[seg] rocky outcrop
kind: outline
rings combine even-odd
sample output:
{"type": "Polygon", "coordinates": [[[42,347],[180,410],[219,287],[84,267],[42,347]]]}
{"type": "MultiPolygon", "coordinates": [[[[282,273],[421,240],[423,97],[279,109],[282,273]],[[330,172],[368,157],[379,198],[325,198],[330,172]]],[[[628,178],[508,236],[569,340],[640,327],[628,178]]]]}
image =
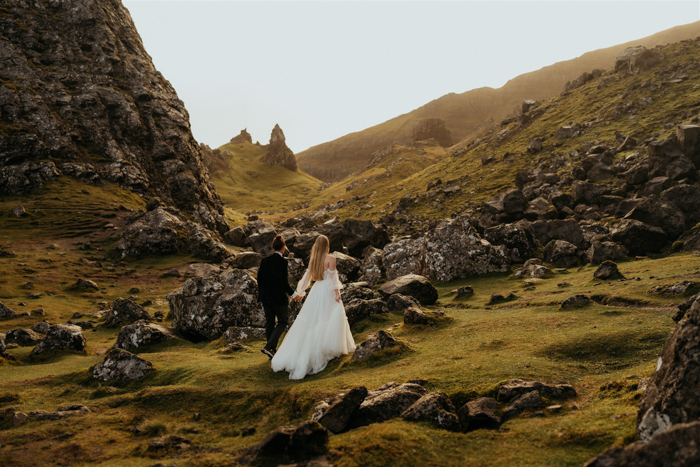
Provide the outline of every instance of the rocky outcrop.
{"type": "Polygon", "coordinates": [[[368,338],[360,344],[357,347],[353,354],[352,359],[357,360],[365,359],[379,351],[395,347],[398,345],[397,341],[388,333],[384,331],[379,331],[368,338]]]}
{"type": "Polygon", "coordinates": [[[84,351],[86,344],[86,340],[82,333],[81,327],[64,324],[52,324],[49,328],[44,338],[32,351],[32,355],[40,355],[52,351],[69,351],[80,352],[84,351]]]}
{"type": "Polygon", "coordinates": [[[151,321],[150,315],[139,305],[130,299],[117,298],[112,305],[112,309],[108,311],[105,317],[105,326],[110,327],[114,327],[132,323],[139,320],[151,321]]]}
{"type": "Polygon", "coordinates": [[[174,334],[173,330],[165,326],[141,320],[120,329],[116,342],[113,347],[117,349],[121,349],[131,351],[150,345],[166,342],[174,342],[182,340],[174,334]]]}
{"type": "Polygon", "coordinates": [[[438,300],[438,292],[428,279],[419,275],[411,274],[409,275],[401,276],[382,285],[379,290],[379,293],[386,298],[390,297],[391,295],[398,294],[409,296],[414,298],[424,305],[432,305],[438,300]]]}
{"type": "Polygon", "coordinates": [[[594,273],[594,278],[604,280],[609,280],[620,279],[625,278],[620,272],[616,263],[612,261],[606,260],[598,267],[594,273]]]}
{"type": "Polygon", "coordinates": [[[630,47],[618,55],[616,59],[614,68],[615,72],[623,72],[631,74],[635,74],[647,70],[657,63],[658,59],[653,52],[642,46],[630,47]]]}
{"type": "Polygon", "coordinates": [[[9,308],[7,306],[0,302],[0,319],[9,319],[17,317],[17,313],[9,308]]]}
{"type": "Polygon", "coordinates": [[[553,240],[548,243],[544,249],[543,254],[545,261],[553,264],[558,267],[565,268],[569,268],[576,265],[578,263],[578,259],[576,255],[577,249],[575,245],[563,240],[553,240]]]}
{"type": "Polygon", "coordinates": [[[577,396],[576,390],[570,384],[554,384],[537,381],[528,381],[520,379],[511,380],[500,386],[498,393],[498,401],[503,402],[509,402],[525,394],[536,391],[542,396],[552,399],[571,399],[577,396]]]}
{"type": "Polygon", "coordinates": [[[359,272],[359,281],[366,282],[369,286],[373,286],[385,277],[385,270],[383,265],[382,250],[369,246],[364,251],[362,263],[359,272]]]}
{"type": "Polygon", "coordinates": [[[501,418],[495,413],[498,408],[498,403],[495,399],[488,397],[483,397],[466,403],[459,409],[458,414],[462,430],[469,431],[479,429],[497,429],[501,423],[501,418]]]}
{"type": "Polygon", "coordinates": [[[352,326],[362,320],[379,313],[387,313],[388,309],[384,301],[377,299],[364,300],[360,299],[354,299],[345,306],[348,323],[352,326]]]}
{"type": "Polygon", "coordinates": [[[343,223],[343,229],[344,233],[343,242],[348,249],[349,254],[355,257],[362,257],[366,248],[370,246],[381,249],[390,242],[389,234],[385,227],[380,226],[369,220],[346,219],[343,223]]]}
{"type": "Polygon", "coordinates": [[[369,393],[360,406],[355,417],[353,419],[353,426],[362,426],[385,421],[398,417],[422,397],[427,394],[427,391],[419,385],[411,383],[399,384],[392,382],[385,385],[369,393]]]}
{"type": "Polygon", "coordinates": [[[216,261],[220,261],[232,255],[225,246],[216,238],[214,233],[196,223],[183,220],[179,214],[171,212],[161,206],[147,213],[126,228],[114,249],[123,257],[140,257],[148,255],[154,255],[159,256],[187,252],[199,258],[216,261]]]}
{"type": "Polygon", "coordinates": [[[245,128],[236,136],[232,138],[231,137],[230,143],[233,144],[238,144],[247,143],[245,142],[252,144],[252,136],[247,132],[247,128],[245,128]]]}
{"type": "Polygon", "coordinates": [[[115,381],[125,383],[139,379],[143,377],[148,373],[153,370],[153,366],[150,362],[124,350],[112,349],[107,354],[104,360],[93,367],[92,374],[93,378],[99,381],[104,382],[115,381]]]}
{"type": "Polygon", "coordinates": [[[353,257],[337,251],[335,251],[331,254],[336,258],[336,266],[340,282],[345,283],[356,281],[362,263],[360,261],[353,257]]]}
{"type": "MultiPolygon", "coordinates": [[[[274,458],[280,456],[286,456],[296,462],[305,461],[323,454],[327,451],[329,432],[316,421],[308,421],[296,426],[279,427],[270,433],[259,443],[248,450],[248,454],[239,460],[245,465],[251,464],[260,465],[274,465],[269,462],[264,462],[265,458],[274,458]]],[[[302,465],[316,465],[310,463],[302,465]]]]}
{"type": "Polygon", "coordinates": [[[460,431],[460,424],[457,416],[455,407],[445,393],[441,392],[433,392],[423,396],[401,414],[402,418],[409,421],[428,422],[438,428],[454,431],[460,431]]]}
{"type": "Polygon", "coordinates": [[[229,326],[240,326],[263,327],[265,321],[264,314],[258,300],[258,288],[256,279],[246,271],[237,269],[228,269],[217,275],[205,278],[199,277],[188,279],[182,287],[170,293],[167,297],[173,319],[173,328],[194,339],[215,339],[220,337],[229,326]]]}
{"type": "Polygon", "coordinates": [[[496,272],[504,272],[510,262],[510,254],[505,246],[494,246],[479,236],[467,217],[459,217],[452,219],[446,219],[441,222],[425,236],[414,239],[405,239],[386,245],[383,251],[383,261],[388,279],[394,279],[405,274],[422,274],[441,281],[447,281],[472,275],[496,272]]]}
{"type": "Polygon", "coordinates": [[[663,348],[655,371],[642,398],[637,419],[637,436],[642,441],[647,441],[656,435],[665,431],[674,424],[694,422],[700,420],[700,407],[697,403],[697,395],[700,391],[700,300],[696,300],[669,337],[663,348]]]}
{"type": "Polygon", "coordinates": [[[433,139],[442,147],[447,147],[452,146],[452,138],[450,130],[446,128],[446,125],[444,120],[440,118],[426,118],[415,123],[412,130],[412,141],[421,141],[433,139]]]}
{"type": "Polygon", "coordinates": [[[649,225],[637,220],[631,219],[623,219],[611,230],[611,236],[614,241],[620,243],[625,246],[631,255],[645,255],[649,253],[656,253],[663,247],[667,239],[667,235],[661,228],[649,225]]]}
{"type": "Polygon", "coordinates": [[[354,388],[344,395],[340,397],[331,404],[329,406],[318,420],[320,424],[329,430],[334,433],[340,433],[346,430],[349,426],[352,417],[355,416],[360,406],[367,396],[369,391],[363,386],[354,388]]]}
{"type": "Polygon", "coordinates": [[[293,152],[287,146],[284,134],[277,123],[272,131],[271,136],[266,155],[261,158],[261,161],[271,165],[280,165],[291,171],[297,171],[297,163],[293,152]]]}
{"type": "Polygon", "coordinates": [[[199,147],[191,133],[188,113],[169,82],[157,71],[144,47],[127,10],[119,0],[67,0],[35,3],[13,2],[0,13],[0,54],[3,58],[3,80],[0,86],[0,105],[3,109],[3,137],[0,141],[0,195],[14,195],[35,190],[58,175],[59,169],[90,181],[109,180],[141,194],[155,195],[181,209],[192,210],[201,202],[218,210],[222,206],[203,164],[199,147]]]}
{"type": "Polygon", "coordinates": [[[17,344],[21,346],[28,347],[35,346],[42,340],[43,336],[36,332],[30,329],[15,329],[7,332],[5,338],[5,343],[12,343],[17,344]]]}

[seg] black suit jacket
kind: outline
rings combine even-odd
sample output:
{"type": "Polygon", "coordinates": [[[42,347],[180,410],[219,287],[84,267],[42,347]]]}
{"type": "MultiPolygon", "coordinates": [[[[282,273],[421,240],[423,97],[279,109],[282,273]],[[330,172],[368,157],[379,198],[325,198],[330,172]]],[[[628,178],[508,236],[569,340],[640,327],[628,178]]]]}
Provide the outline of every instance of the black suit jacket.
{"type": "Polygon", "coordinates": [[[288,305],[289,301],[288,296],[292,296],[295,292],[288,282],[288,272],[287,259],[276,253],[275,253],[263,259],[258,271],[258,277],[259,299],[261,303],[275,305],[288,305]]]}

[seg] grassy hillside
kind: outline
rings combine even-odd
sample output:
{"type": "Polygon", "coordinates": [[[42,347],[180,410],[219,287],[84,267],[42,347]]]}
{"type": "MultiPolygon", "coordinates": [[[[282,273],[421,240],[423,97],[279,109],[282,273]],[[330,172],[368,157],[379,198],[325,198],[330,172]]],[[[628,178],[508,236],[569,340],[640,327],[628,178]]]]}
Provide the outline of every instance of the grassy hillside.
{"type": "MultiPolygon", "coordinates": [[[[662,61],[651,69],[636,75],[613,74],[611,71],[579,88],[538,103],[538,107],[533,112],[537,117],[521,125],[517,120],[484,132],[451,148],[433,164],[417,172],[406,171],[404,178],[392,186],[381,185],[378,180],[357,186],[343,195],[346,200],[355,195],[370,195],[364,199],[349,203],[335,214],[341,217],[355,217],[362,206],[371,205],[372,209],[363,209],[359,216],[366,218],[379,218],[383,214],[394,210],[401,198],[408,196],[414,199],[407,212],[430,218],[445,218],[456,212],[462,212],[475,203],[489,199],[507,188],[514,186],[514,176],[519,171],[540,166],[547,171],[568,173],[575,160],[570,151],[580,149],[585,143],[614,145],[616,130],[640,141],[650,137],[667,137],[675,132],[675,125],[689,122],[700,114],[700,76],[693,70],[686,79],[674,81],[675,69],[700,61],[700,39],[671,45],[661,50],[662,61]],[[553,137],[555,130],[572,122],[590,125],[577,137],[560,140],[553,137]],[[535,155],[525,149],[534,137],[545,138],[542,150],[535,155]],[[448,182],[429,192],[427,185],[438,180],[448,182]],[[452,194],[441,192],[447,186],[459,187],[459,191],[452,194]],[[484,165],[481,159],[493,156],[493,162],[484,165]]],[[[322,192],[331,201],[341,194],[341,188],[368,177],[362,172],[349,177],[330,189],[322,192]]],[[[620,159],[635,151],[623,151],[615,156],[620,159]]]]}
{"type": "Polygon", "coordinates": [[[581,73],[598,68],[610,68],[614,63],[615,57],[627,47],[642,45],[650,48],[700,36],[700,22],[676,27],[645,38],[607,48],[589,52],[577,58],[559,63],[516,77],[499,89],[481,88],[458,94],[447,94],[417,109],[383,123],[310,148],[298,154],[299,167],[322,180],[335,181],[363,168],[370,158],[372,153],[387,146],[408,141],[415,122],[430,117],[444,118],[447,127],[452,133],[453,141],[458,141],[469,136],[492,121],[499,121],[511,113],[526,99],[547,99],[561,92],[568,81],[576,79],[581,73]]]}
{"type": "MultiPolygon", "coordinates": [[[[357,343],[375,331],[390,328],[409,350],[359,365],[346,357],[333,361],[324,372],[295,383],[270,371],[268,362],[258,351],[262,341],[248,341],[249,349],[235,353],[223,351],[223,340],[144,350],[140,355],[155,364],[156,372],[143,380],[125,385],[101,385],[89,379],[89,368],[100,360],[116,339],[117,329],[85,330],[89,349],[82,355],[67,354],[39,364],[29,359],[30,347],[8,350],[21,364],[0,366],[0,410],[53,410],[61,404],[83,403],[92,409],[89,414],[56,421],[31,421],[0,433],[0,463],[25,467],[50,463],[65,465],[147,466],[158,462],[188,466],[235,465],[243,449],[261,440],[273,427],[309,419],[316,401],[361,384],[373,389],[391,380],[428,379],[427,389],[445,391],[457,406],[479,395],[491,395],[499,382],[518,377],[570,382],[580,396],[563,404],[563,411],[538,418],[520,418],[507,422],[499,430],[453,433],[399,419],[331,436],[329,458],[337,466],[397,465],[541,465],[576,466],[612,445],[631,441],[638,399],[637,381],[652,372],[658,353],[672,326],[673,305],[685,297],[663,298],[647,293],[651,286],[699,279],[700,258],[686,254],[619,264],[623,274],[641,280],[595,285],[592,266],[551,276],[526,289],[523,281],[507,274],[489,275],[437,285],[441,297],[436,307],[446,310],[450,319],[437,327],[407,326],[396,312],[361,322],[352,329],[357,343]],[[641,299],[634,308],[623,308],[596,304],[574,311],[560,311],[559,304],[574,292],[641,299]],[[183,436],[193,444],[190,450],[163,452],[148,451],[149,442],[161,435],[183,436]],[[516,292],[518,300],[501,305],[485,306],[492,293],[516,292]],[[472,285],[477,294],[468,300],[455,300],[451,290],[462,285],[472,285]],[[248,437],[241,433],[250,426],[256,431],[248,437]],[[572,285],[566,289],[556,285],[564,281],[572,285]],[[201,413],[201,420],[193,421],[193,412],[201,413]]],[[[91,320],[102,302],[130,294],[140,301],[151,300],[148,312],[167,309],[165,294],[182,284],[183,279],[158,277],[171,266],[183,269],[190,258],[179,256],[113,263],[99,253],[110,241],[93,242],[91,251],[36,229],[25,219],[24,237],[13,237],[12,246],[18,257],[0,259],[3,270],[11,272],[0,280],[0,301],[19,311],[43,307],[48,315],[22,317],[0,322],[0,331],[29,326],[43,319],[63,323],[78,311],[91,320]],[[90,277],[102,287],[100,292],[79,293],[68,290],[76,277],[90,277]],[[35,285],[31,291],[20,287],[29,280],[35,285]],[[27,298],[30,291],[43,294],[37,299],[27,298]],[[85,261],[101,260],[100,266],[85,261]]],[[[4,199],[1,206],[3,212],[21,200],[4,199]]]]}
{"type": "Polygon", "coordinates": [[[267,153],[265,147],[245,142],[244,143],[223,145],[219,149],[231,154],[228,169],[212,171],[211,175],[218,194],[224,201],[227,208],[238,213],[262,211],[267,214],[294,210],[300,202],[316,194],[323,183],[299,169],[294,172],[280,166],[272,166],[258,160],[267,153]]]}

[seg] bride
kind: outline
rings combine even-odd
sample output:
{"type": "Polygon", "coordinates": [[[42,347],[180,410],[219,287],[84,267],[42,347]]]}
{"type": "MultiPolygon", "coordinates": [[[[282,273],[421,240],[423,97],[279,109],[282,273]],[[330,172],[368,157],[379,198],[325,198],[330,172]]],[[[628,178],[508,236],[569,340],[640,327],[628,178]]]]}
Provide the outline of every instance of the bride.
{"type": "Polygon", "coordinates": [[[336,357],[355,351],[355,345],[346,316],[344,306],[341,300],[340,291],[343,287],[338,277],[335,257],[329,254],[329,239],[321,234],[317,239],[312,249],[308,268],[297,287],[297,294],[302,297],[311,281],[315,281],[301,310],[271,362],[273,371],[288,371],[290,379],[302,379],[305,375],[318,373],[324,369],[329,361],[336,357]]]}

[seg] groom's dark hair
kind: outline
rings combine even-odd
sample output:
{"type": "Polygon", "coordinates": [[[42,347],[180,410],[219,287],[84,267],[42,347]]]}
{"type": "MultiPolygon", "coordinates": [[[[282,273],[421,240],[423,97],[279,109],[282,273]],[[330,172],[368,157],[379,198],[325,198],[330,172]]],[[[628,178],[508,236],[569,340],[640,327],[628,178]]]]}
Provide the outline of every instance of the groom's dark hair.
{"type": "Polygon", "coordinates": [[[286,243],[284,239],[281,235],[277,235],[274,239],[272,243],[272,246],[275,251],[279,251],[283,249],[286,245],[286,243]]]}

